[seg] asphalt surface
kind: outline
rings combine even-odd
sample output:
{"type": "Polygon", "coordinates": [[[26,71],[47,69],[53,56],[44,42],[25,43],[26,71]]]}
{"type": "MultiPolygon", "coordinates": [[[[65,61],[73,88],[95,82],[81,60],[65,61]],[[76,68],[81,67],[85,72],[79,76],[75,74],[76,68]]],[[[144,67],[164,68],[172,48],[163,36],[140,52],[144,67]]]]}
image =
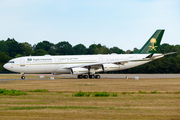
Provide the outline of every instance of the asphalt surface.
{"type": "MultiPolygon", "coordinates": [[[[128,78],[126,77],[131,78],[136,78],[134,77],[143,78],[180,78],[180,74],[100,74],[101,78],[128,78]]],[[[64,74],[63,75],[59,75],[59,76],[64,77],[76,77],[76,75],[64,74]]]]}
{"type": "MultiPolygon", "coordinates": [[[[115,79],[119,78],[123,79],[132,78],[136,79],[145,78],[180,78],[180,74],[98,74],[102,77],[100,78],[111,78],[115,79]]],[[[56,77],[71,78],[77,78],[77,75],[65,74],[59,75],[43,74],[43,75],[47,77],[48,75],[49,79],[47,78],[31,79],[24,79],[27,80],[50,80],[50,77],[56,77]]],[[[4,80],[6,81],[11,80],[21,80],[23,79],[0,79],[1,82],[0,83],[4,83],[4,80]]],[[[25,77],[26,75],[30,76],[29,75],[35,76],[39,76],[41,75],[42,77],[42,74],[26,74],[25,77]]],[[[15,74],[18,75],[20,74],[15,74]]],[[[9,75],[8,73],[7,75],[9,75]]]]}

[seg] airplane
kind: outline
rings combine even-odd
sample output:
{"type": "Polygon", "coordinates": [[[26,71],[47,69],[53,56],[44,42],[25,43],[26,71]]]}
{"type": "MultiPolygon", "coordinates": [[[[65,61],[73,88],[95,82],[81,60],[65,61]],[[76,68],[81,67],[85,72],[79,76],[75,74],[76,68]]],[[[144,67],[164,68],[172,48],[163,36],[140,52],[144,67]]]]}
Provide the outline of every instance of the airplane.
{"type": "Polygon", "coordinates": [[[166,55],[173,54],[176,52],[173,52],[165,54],[157,53],[162,38],[165,30],[161,29],[162,30],[156,30],[155,32],[150,38],[138,52],[133,54],[115,54],[115,53],[103,55],[102,54],[94,55],[63,55],[53,56],[49,55],[41,56],[30,56],[15,58],[11,60],[3,66],[6,69],[10,71],[22,73],[21,79],[25,79],[25,75],[23,74],[36,74],[34,73],[43,74],[49,74],[49,73],[54,75],[65,74],[70,74],[77,75],[77,78],[80,79],[84,78],[85,79],[89,78],[90,79],[95,79],[93,78],[99,79],[101,75],[95,74],[97,73],[105,71],[117,71],[132,68],[152,61],[156,59],[158,59],[163,57],[166,55]]]}

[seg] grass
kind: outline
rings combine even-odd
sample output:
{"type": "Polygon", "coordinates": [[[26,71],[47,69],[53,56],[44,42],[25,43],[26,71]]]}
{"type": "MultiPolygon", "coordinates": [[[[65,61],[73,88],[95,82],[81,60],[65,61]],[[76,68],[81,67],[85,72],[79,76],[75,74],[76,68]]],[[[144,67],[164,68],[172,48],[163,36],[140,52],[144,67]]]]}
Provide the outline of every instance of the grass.
{"type": "Polygon", "coordinates": [[[111,94],[107,92],[92,92],[94,93],[90,92],[86,92],[78,91],[80,92],[73,93],[72,96],[79,97],[85,97],[83,96],[88,97],[92,95],[94,97],[107,97],[111,96],[116,97],[118,96],[118,93],[111,93],[111,94]]]}
{"type": "Polygon", "coordinates": [[[128,92],[128,94],[135,94],[135,92],[128,92]]]}
{"type": "Polygon", "coordinates": [[[155,94],[160,93],[162,92],[155,91],[151,91],[151,94],[155,94]]]}
{"type": "Polygon", "coordinates": [[[126,92],[122,92],[123,95],[124,93],[124,95],[128,93],[126,92]]]}
{"type": "Polygon", "coordinates": [[[176,94],[180,94],[180,91],[176,91],[178,92],[173,92],[176,94]]]}
{"type": "Polygon", "coordinates": [[[95,92],[94,91],[93,96],[98,97],[106,97],[110,96],[110,93],[106,92],[95,92]]]}
{"type": "Polygon", "coordinates": [[[140,119],[144,120],[149,119],[157,119],[161,120],[166,119],[180,119],[180,104],[179,106],[180,94],[179,90],[180,84],[180,79],[141,79],[137,81],[132,79],[128,79],[128,81],[124,79],[92,79],[80,79],[82,80],[74,79],[56,79],[54,80],[24,80],[8,81],[0,84],[0,89],[4,89],[11,90],[11,89],[18,90],[29,93],[28,95],[14,96],[9,96],[0,94],[0,113],[1,119],[43,119],[73,119],[77,120],[82,119],[89,119],[93,120],[98,119],[113,119],[117,120],[122,119],[140,119]],[[76,97],[71,95],[76,93],[80,94],[84,93],[84,95],[88,93],[91,95],[88,97],[76,97]],[[30,90],[37,90],[37,88],[40,90],[46,89],[49,92],[43,92],[43,94],[38,92],[28,92],[30,90]],[[105,94],[110,95],[105,97],[95,97],[93,93],[100,94],[98,95],[105,94]],[[94,83],[94,86],[87,86],[83,85],[88,81],[90,83],[94,83]]]}
{"type": "Polygon", "coordinates": [[[139,91],[138,94],[147,94],[147,92],[143,91],[139,91]]]}
{"type": "Polygon", "coordinates": [[[118,95],[118,93],[112,93],[111,96],[113,97],[117,97],[118,95]]]}
{"type": "MultiPolygon", "coordinates": [[[[121,93],[125,95],[126,94],[130,95],[128,94],[160,94],[162,92],[154,91],[149,92],[143,91],[139,91],[137,92],[123,92],[121,93]]],[[[180,92],[175,92],[175,94],[178,94],[180,92]]],[[[168,94],[170,92],[164,92],[168,94]]]]}
{"type": "Polygon", "coordinates": [[[16,96],[21,95],[27,95],[27,93],[26,92],[22,92],[19,90],[12,90],[14,89],[8,90],[4,88],[5,89],[0,89],[0,94],[5,95],[12,95],[16,96]]]}
{"type": "Polygon", "coordinates": [[[46,89],[37,89],[33,90],[29,90],[28,92],[48,92],[48,90],[46,89]]]}
{"type": "Polygon", "coordinates": [[[84,96],[88,97],[93,93],[89,92],[88,93],[86,92],[78,91],[80,92],[73,93],[72,96],[79,97],[84,97],[84,96]]]}

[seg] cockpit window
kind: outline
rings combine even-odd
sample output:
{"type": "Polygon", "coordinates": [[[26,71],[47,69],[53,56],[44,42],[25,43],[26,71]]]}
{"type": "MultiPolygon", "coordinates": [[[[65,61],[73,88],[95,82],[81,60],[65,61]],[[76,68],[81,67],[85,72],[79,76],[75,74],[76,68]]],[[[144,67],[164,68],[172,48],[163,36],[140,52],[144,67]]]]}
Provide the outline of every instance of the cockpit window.
{"type": "Polygon", "coordinates": [[[7,63],[14,63],[14,61],[10,61],[7,63]]]}

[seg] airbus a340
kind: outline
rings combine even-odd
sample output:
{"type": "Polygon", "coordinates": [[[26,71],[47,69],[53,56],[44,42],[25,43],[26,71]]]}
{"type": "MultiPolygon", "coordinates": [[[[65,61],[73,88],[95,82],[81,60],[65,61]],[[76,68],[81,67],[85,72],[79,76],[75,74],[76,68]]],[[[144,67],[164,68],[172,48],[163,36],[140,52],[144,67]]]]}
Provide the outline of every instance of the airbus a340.
{"type": "Polygon", "coordinates": [[[86,79],[89,78],[91,79],[96,78],[96,79],[100,78],[100,75],[94,73],[105,71],[115,71],[127,69],[135,67],[152,61],[159,58],[163,57],[165,55],[172,54],[175,52],[171,53],[163,54],[157,53],[164,31],[165,30],[157,30],[137,53],[133,54],[118,54],[112,53],[114,54],[100,55],[73,55],[53,56],[49,55],[41,56],[30,56],[15,58],[11,60],[2,67],[6,68],[8,70],[15,72],[20,72],[22,75],[21,79],[25,79],[24,73],[25,74],[37,73],[42,74],[47,73],[51,73],[55,75],[62,74],[72,74],[77,75],[77,78],[82,79],[82,78],[86,79]]]}

